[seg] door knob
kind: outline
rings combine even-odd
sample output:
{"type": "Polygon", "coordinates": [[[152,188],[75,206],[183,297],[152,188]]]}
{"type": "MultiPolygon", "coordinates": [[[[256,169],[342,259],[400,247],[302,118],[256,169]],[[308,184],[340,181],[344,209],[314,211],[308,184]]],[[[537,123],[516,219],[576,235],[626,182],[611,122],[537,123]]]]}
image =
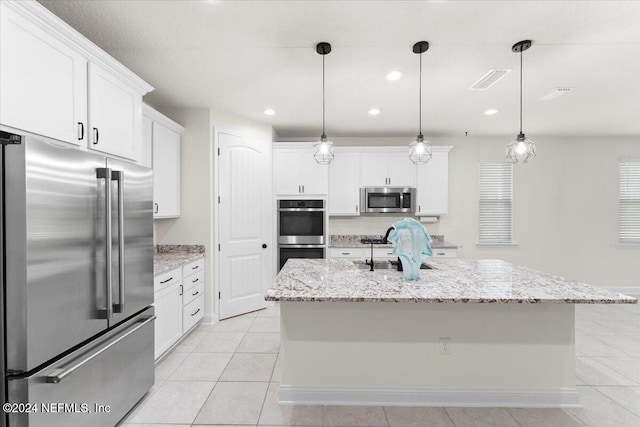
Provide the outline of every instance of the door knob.
{"type": "Polygon", "coordinates": [[[264,249],[268,248],[267,247],[267,244],[264,244],[263,242],[262,247],[264,249]]]}

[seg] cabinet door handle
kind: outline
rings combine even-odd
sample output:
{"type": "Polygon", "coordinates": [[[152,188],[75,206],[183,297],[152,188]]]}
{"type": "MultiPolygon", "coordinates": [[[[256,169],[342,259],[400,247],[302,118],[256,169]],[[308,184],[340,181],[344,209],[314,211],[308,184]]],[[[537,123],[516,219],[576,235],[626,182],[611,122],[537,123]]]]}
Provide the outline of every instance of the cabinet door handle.
{"type": "Polygon", "coordinates": [[[389,185],[391,185],[391,179],[389,176],[389,185]]]}
{"type": "Polygon", "coordinates": [[[356,203],[355,211],[358,212],[359,210],[358,206],[356,203]]]}
{"type": "Polygon", "coordinates": [[[301,190],[301,185],[299,185],[298,190],[299,193],[303,192],[301,190]]]}
{"type": "Polygon", "coordinates": [[[79,133],[78,140],[83,140],[84,138],[84,125],[82,122],[78,122],[78,129],[79,133]]]}
{"type": "Polygon", "coordinates": [[[421,205],[419,205],[418,213],[419,212],[421,212],[421,205]]]}
{"type": "Polygon", "coordinates": [[[184,289],[183,290],[183,285],[180,285],[180,294],[182,297],[183,293],[184,289]]]}
{"type": "Polygon", "coordinates": [[[160,282],[162,284],[166,283],[174,279],[172,278],[174,277],[171,277],[165,280],[160,282]]]}
{"type": "Polygon", "coordinates": [[[159,205],[158,203],[154,203],[155,207],[155,209],[154,213],[157,214],[159,211],[159,205]]]}
{"type": "Polygon", "coordinates": [[[306,192],[305,191],[304,185],[302,185],[302,193],[306,192]]]}
{"type": "Polygon", "coordinates": [[[99,140],[99,132],[98,128],[93,128],[94,134],[94,139],[93,144],[96,145],[98,144],[99,140]]]}
{"type": "Polygon", "coordinates": [[[199,278],[195,278],[197,279],[192,280],[192,283],[195,283],[199,281],[199,278]]]}
{"type": "Polygon", "coordinates": [[[191,314],[191,316],[195,316],[200,310],[201,309],[197,309],[194,313],[191,314]]]}
{"type": "Polygon", "coordinates": [[[194,292],[196,293],[192,293],[192,296],[195,296],[199,294],[199,291],[194,292]]]}

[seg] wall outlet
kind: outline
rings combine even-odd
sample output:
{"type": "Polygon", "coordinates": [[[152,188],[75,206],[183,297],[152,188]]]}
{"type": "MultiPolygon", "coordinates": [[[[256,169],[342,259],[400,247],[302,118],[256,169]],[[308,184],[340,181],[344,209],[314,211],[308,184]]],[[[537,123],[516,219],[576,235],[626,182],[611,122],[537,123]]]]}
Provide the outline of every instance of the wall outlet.
{"type": "Polygon", "coordinates": [[[440,345],[440,354],[443,355],[451,355],[451,349],[450,338],[446,337],[442,337],[439,341],[440,345]]]}

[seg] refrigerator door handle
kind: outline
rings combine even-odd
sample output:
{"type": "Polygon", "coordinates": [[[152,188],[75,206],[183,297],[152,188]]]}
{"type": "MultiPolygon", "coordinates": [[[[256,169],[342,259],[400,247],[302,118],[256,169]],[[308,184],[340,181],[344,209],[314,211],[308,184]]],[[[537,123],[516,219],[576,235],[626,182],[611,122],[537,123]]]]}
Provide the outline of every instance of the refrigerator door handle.
{"type": "Polygon", "coordinates": [[[123,313],[125,309],[125,256],[124,251],[125,247],[124,232],[124,171],[112,171],[111,175],[111,179],[117,181],[118,187],[117,199],[118,201],[118,267],[119,299],[119,303],[113,306],[114,313],[123,313]]]}
{"type": "Polygon", "coordinates": [[[55,384],[59,383],[66,377],[90,361],[143,327],[156,319],[156,315],[152,315],[120,335],[96,351],[81,360],[66,368],[61,368],[53,372],[49,375],[45,377],[45,382],[55,384]]]}
{"type": "Polygon", "coordinates": [[[105,239],[105,269],[106,291],[106,306],[104,310],[99,310],[101,318],[111,319],[113,315],[112,274],[112,257],[111,222],[112,218],[111,213],[111,168],[97,168],[97,179],[105,179],[105,239]]]}

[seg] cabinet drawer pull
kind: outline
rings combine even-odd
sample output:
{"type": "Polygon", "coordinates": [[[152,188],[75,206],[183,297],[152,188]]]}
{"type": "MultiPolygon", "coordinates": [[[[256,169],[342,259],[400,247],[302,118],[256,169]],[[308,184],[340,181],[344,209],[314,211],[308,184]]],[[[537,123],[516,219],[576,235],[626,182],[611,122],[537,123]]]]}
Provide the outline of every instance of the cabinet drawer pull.
{"type": "Polygon", "coordinates": [[[352,253],[348,252],[343,252],[340,254],[345,255],[349,255],[352,253]]]}
{"type": "Polygon", "coordinates": [[[191,314],[192,318],[194,316],[199,312],[200,312],[200,309],[198,309],[193,313],[191,314]]]}
{"type": "Polygon", "coordinates": [[[172,278],[174,277],[171,277],[165,280],[160,282],[162,284],[166,283],[174,279],[172,278]]]}
{"type": "Polygon", "coordinates": [[[444,255],[447,253],[442,252],[438,252],[437,255],[444,255]]]}
{"type": "Polygon", "coordinates": [[[199,294],[199,291],[194,292],[196,293],[192,293],[192,296],[195,296],[199,294]]]}
{"type": "Polygon", "coordinates": [[[194,270],[200,267],[197,265],[193,267],[192,266],[192,270],[194,270]]]}
{"type": "Polygon", "coordinates": [[[199,281],[199,278],[195,278],[197,279],[192,280],[192,283],[195,283],[199,281]]]}

